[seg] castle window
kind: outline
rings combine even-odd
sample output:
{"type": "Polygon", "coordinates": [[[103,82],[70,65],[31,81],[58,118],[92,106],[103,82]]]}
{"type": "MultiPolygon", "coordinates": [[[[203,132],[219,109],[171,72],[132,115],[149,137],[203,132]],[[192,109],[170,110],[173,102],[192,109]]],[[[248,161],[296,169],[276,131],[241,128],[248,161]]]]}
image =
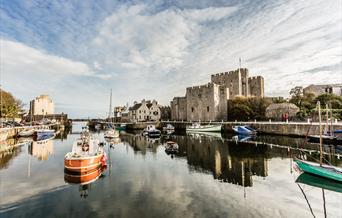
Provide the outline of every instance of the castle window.
{"type": "Polygon", "coordinates": [[[207,107],[207,112],[209,112],[209,108],[210,109],[208,105],[207,107]]]}
{"type": "Polygon", "coordinates": [[[192,106],[191,111],[194,112],[194,108],[192,106]]]}

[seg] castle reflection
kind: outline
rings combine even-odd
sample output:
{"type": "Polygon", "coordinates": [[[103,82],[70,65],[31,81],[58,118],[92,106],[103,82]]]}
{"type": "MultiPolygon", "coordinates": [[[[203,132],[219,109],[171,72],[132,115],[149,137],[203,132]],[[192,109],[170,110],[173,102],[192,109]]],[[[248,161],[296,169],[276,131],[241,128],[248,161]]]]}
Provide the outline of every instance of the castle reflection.
{"type": "Polygon", "coordinates": [[[186,158],[189,165],[190,170],[207,173],[212,173],[214,178],[221,181],[247,187],[252,186],[253,184],[252,176],[259,176],[264,177],[268,176],[267,146],[256,146],[253,144],[248,144],[228,142],[223,139],[220,134],[212,135],[201,134],[181,135],[175,135],[158,140],[152,140],[140,135],[127,134],[122,139],[132,146],[135,151],[138,151],[145,155],[147,151],[155,153],[157,151],[157,147],[168,140],[172,140],[178,143],[179,147],[179,151],[176,157],[182,158],[186,158]]]}
{"type": "Polygon", "coordinates": [[[31,141],[33,142],[29,145],[28,150],[29,154],[30,154],[36,158],[40,161],[43,160],[43,161],[48,160],[48,157],[53,154],[53,140],[51,139],[45,139],[47,140],[37,141],[31,141]]]}

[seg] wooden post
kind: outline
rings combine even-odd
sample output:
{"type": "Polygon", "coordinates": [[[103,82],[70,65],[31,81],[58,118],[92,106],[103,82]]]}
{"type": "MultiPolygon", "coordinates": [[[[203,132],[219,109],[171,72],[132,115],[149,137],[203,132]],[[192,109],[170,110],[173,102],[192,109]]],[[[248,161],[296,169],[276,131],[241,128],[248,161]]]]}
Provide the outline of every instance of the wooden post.
{"type": "Polygon", "coordinates": [[[317,104],[318,108],[319,122],[319,127],[320,143],[320,165],[322,166],[323,153],[322,142],[322,131],[321,120],[322,122],[321,117],[321,110],[320,103],[318,100],[317,104]]]}

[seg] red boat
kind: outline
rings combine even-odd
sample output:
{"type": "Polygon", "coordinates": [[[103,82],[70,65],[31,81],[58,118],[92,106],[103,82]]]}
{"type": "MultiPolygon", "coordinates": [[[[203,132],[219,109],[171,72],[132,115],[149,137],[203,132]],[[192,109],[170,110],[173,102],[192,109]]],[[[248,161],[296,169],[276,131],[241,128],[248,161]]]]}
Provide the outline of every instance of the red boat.
{"type": "Polygon", "coordinates": [[[106,159],[107,161],[106,155],[103,149],[98,140],[94,139],[93,140],[92,137],[82,138],[78,140],[74,143],[72,151],[66,154],[64,160],[65,169],[70,172],[83,173],[87,173],[95,169],[97,169],[101,166],[106,165],[106,159]]]}
{"type": "Polygon", "coordinates": [[[65,171],[64,178],[64,180],[68,183],[85,185],[93,182],[97,180],[102,174],[102,173],[106,168],[106,166],[102,166],[85,173],[74,173],[67,171],[65,171]]]}

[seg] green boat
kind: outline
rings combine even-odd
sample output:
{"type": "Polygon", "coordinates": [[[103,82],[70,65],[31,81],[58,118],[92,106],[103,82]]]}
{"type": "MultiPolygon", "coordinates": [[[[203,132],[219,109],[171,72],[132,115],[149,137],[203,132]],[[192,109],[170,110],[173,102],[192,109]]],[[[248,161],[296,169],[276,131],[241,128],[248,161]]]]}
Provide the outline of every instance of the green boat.
{"type": "Polygon", "coordinates": [[[297,183],[301,183],[307,185],[319,188],[321,188],[332,191],[342,193],[342,183],[336,182],[332,180],[323,178],[321,177],[306,173],[302,173],[296,180],[297,183]]]}
{"type": "Polygon", "coordinates": [[[120,131],[125,130],[126,130],[126,124],[121,124],[120,126],[116,126],[115,129],[120,131]]]}
{"type": "Polygon", "coordinates": [[[321,165],[318,163],[296,159],[294,160],[300,169],[305,172],[311,174],[329,179],[342,183],[342,168],[337,167],[324,164],[321,165]]]}

